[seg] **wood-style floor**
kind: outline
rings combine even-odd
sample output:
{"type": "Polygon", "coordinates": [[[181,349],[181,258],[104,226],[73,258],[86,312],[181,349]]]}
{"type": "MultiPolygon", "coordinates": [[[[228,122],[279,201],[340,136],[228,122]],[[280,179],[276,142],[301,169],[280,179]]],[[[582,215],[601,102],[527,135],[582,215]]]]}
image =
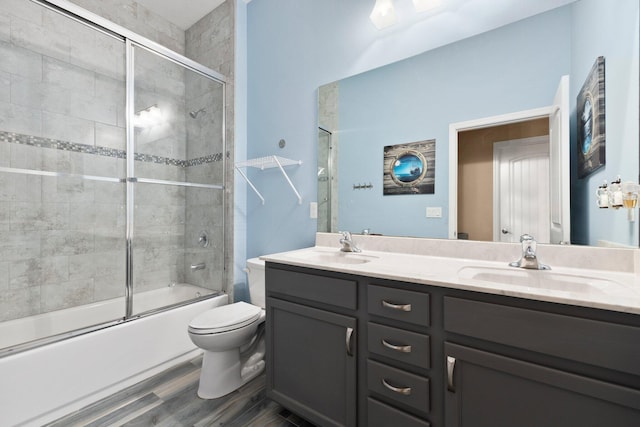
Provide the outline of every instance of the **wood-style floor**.
{"type": "Polygon", "coordinates": [[[204,400],[196,396],[202,359],[198,358],[190,362],[183,363],[47,425],[52,427],[89,426],[93,427],[120,426],[163,426],[172,427],[183,426],[204,427],[217,426],[294,427],[312,427],[314,426],[265,397],[265,375],[263,374],[233,393],[218,399],[204,400]]]}

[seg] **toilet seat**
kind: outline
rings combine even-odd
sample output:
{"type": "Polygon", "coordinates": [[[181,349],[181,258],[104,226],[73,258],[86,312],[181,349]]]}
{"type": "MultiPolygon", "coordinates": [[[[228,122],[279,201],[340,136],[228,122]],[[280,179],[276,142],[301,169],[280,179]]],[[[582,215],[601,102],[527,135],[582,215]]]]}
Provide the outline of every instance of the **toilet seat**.
{"type": "Polygon", "coordinates": [[[262,310],[261,308],[244,302],[238,302],[222,306],[211,309],[195,317],[190,323],[188,328],[189,332],[196,334],[214,334],[234,330],[248,325],[254,322],[260,318],[262,310]]]}

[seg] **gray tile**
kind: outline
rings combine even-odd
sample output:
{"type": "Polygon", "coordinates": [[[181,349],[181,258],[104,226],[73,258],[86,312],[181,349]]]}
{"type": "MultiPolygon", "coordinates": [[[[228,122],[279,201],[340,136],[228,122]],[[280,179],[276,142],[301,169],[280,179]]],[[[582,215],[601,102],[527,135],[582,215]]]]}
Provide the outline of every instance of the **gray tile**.
{"type": "Polygon", "coordinates": [[[42,23],[42,7],[32,2],[26,2],[23,0],[3,0],[2,4],[3,14],[7,14],[11,16],[31,21],[39,25],[42,23]]]}
{"type": "Polygon", "coordinates": [[[41,308],[42,312],[48,312],[88,304],[93,301],[93,291],[94,287],[92,279],[79,280],[64,282],[59,282],[53,285],[44,285],[40,286],[41,292],[41,308]]]}
{"type": "Polygon", "coordinates": [[[68,36],[61,33],[47,30],[39,24],[17,18],[12,20],[11,33],[11,39],[12,43],[26,49],[65,61],[68,61],[71,42],[68,36]]]}
{"type": "Polygon", "coordinates": [[[10,23],[11,17],[6,13],[8,12],[5,8],[0,14],[0,41],[10,41],[10,23]]]}
{"type": "MultiPolygon", "coordinates": [[[[0,57],[2,57],[2,61],[0,61],[0,70],[27,78],[34,81],[40,81],[42,78],[42,55],[20,47],[15,46],[10,43],[0,41],[0,57]]],[[[19,1],[22,3],[28,3],[21,0],[19,1]]]]}

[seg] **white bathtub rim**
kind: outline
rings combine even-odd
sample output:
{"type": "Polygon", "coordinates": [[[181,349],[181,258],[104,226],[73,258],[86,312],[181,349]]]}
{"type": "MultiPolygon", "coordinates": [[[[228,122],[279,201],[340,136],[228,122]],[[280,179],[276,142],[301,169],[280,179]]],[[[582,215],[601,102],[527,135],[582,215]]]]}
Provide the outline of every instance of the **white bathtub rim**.
{"type": "MultiPolygon", "coordinates": [[[[141,318],[134,321],[122,323],[99,331],[78,336],[73,339],[60,341],[0,359],[0,375],[14,377],[14,381],[9,380],[0,384],[0,410],[4,422],[14,426],[41,426],[98,401],[118,391],[135,384],[177,364],[190,360],[201,354],[201,350],[191,343],[187,332],[188,322],[199,313],[218,305],[228,304],[228,296],[224,294],[219,296],[141,318]],[[142,331],[150,327],[155,320],[161,326],[168,321],[173,325],[180,337],[175,337],[181,347],[173,350],[173,344],[168,345],[172,349],[162,348],[163,354],[152,353],[158,363],[147,363],[139,358],[130,358],[117,353],[117,360],[108,360],[112,355],[109,347],[95,349],[94,345],[98,342],[106,346],[122,333],[131,336],[136,331],[128,331],[123,329],[132,327],[142,331]],[[110,375],[99,386],[95,385],[96,379],[90,379],[93,384],[87,385],[85,374],[94,371],[92,363],[103,357],[111,367],[120,365],[128,367],[131,371],[123,375],[120,370],[113,375],[122,374],[118,379],[110,375]],[[80,385],[61,387],[57,373],[72,369],[78,378],[68,378],[70,384],[73,380],[80,385]],[[76,371],[75,361],[60,360],[59,355],[78,354],[81,359],[77,364],[81,372],[76,371]],[[172,317],[180,318],[180,325],[175,324],[172,317]],[[127,366],[132,361],[137,366],[131,367],[127,366]],[[106,333],[104,342],[99,336],[106,333]],[[73,346],[80,348],[79,353],[73,346]],[[29,372],[20,372],[21,368],[29,372]],[[87,353],[87,346],[92,353],[87,353]]],[[[97,376],[105,376],[107,372],[98,372],[97,376]]]]}
{"type": "MultiPolygon", "coordinates": [[[[109,327],[117,326],[140,317],[202,301],[219,295],[222,291],[216,291],[189,284],[178,284],[173,286],[160,288],[139,293],[134,295],[134,299],[139,296],[146,299],[154,298],[159,291],[165,293],[171,290],[179,292],[188,292],[189,290],[197,292],[201,290],[210,292],[196,299],[180,300],[170,303],[166,301],[164,305],[152,310],[147,307],[129,319],[124,319],[125,312],[124,297],[119,297],[46,313],[0,322],[0,358],[8,356],[60,341],[73,338],[109,327]],[[69,317],[82,315],[85,320],[83,324],[75,324],[76,328],[66,327],[61,327],[60,324],[69,323],[69,317]],[[104,310],[105,308],[113,314],[101,318],[96,316],[92,320],[86,321],[87,314],[94,316],[95,310],[104,310]],[[33,329],[42,328],[47,321],[56,322],[48,334],[36,333],[33,329]],[[25,342],[25,335],[19,335],[26,332],[30,334],[25,342]],[[25,328],[16,332],[16,328],[25,328]]],[[[150,305],[146,302],[142,307],[150,305]]]]}

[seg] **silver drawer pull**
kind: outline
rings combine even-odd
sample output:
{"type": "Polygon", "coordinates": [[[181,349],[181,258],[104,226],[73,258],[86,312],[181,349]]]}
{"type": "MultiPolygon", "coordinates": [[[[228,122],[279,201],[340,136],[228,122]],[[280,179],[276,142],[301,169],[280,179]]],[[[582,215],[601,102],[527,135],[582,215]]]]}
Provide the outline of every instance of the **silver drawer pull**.
{"type": "Polygon", "coordinates": [[[446,360],[447,374],[447,387],[448,391],[453,392],[455,393],[454,378],[454,371],[456,362],[455,358],[451,356],[447,356],[446,360]]]}
{"type": "Polygon", "coordinates": [[[396,304],[388,302],[384,300],[382,300],[382,306],[388,308],[395,310],[407,312],[410,312],[412,308],[410,304],[396,304]]]}
{"type": "Polygon", "coordinates": [[[411,353],[412,349],[412,345],[395,345],[390,343],[384,339],[382,339],[381,342],[384,347],[400,352],[407,353],[411,353]]]}
{"type": "Polygon", "coordinates": [[[412,395],[411,394],[412,389],[409,387],[395,387],[391,385],[384,379],[382,379],[382,384],[388,389],[396,393],[408,396],[408,395],[412,395]]]}
{"type": "Polygon", "coordinates": [[[346,330],[346,338],[345,336],[346,342],[346,351],[348,356],[353,356],[352,345],[351,347],[352,338],[354,331],[354,329],[350,327],[349,326],[346,330]]]}

